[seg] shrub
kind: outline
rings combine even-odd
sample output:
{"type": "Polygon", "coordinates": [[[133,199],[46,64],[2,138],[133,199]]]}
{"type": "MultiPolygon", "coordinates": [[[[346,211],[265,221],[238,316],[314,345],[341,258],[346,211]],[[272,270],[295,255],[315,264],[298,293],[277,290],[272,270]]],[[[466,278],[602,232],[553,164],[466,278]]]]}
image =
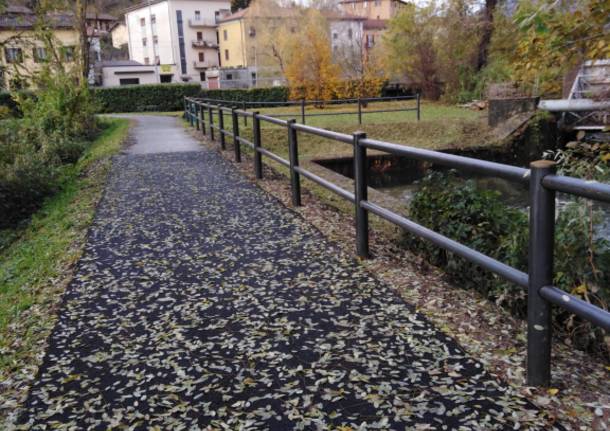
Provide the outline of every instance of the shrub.
{"type": "Polygon", "coordinates": [[[200,84],[154,84],[150,85],[135,85],[106,88],[98,88],[93,90],[94,98],[97,103],[99,112],[104,113],[131,112],[160,111],[178,111],[184,109],[184,97],[195,97],[200,95],[201,89],[200,84]]]}
{"type": "Polygon", "coordinates": [[[201,91],[200,97],[213,99],[234,101],[239,102],[283,102],[288,100],[289,91],[287,87],[270,87],[268,88],[236,89],[227,89],[205,90],[201,91]]]}
{"type": "Polygon", "coordinates": [[[7,227],[14,224],[27,217],[42,205],[43,199],[57,190],[59,174],[63,165],[76,162],[85,149],[88,141],[96,132],[93,100],[85,82],[78,84],[73,75],[60,69],[55,71],[47,67],[42,69],[37,76],[37,88],[36,99],[22,93],[13,96],[22,114],[20,119],[4,120],[0,132],[0,226],[7,227]]]}
{"type": "MultiPolygon", "coordinates": [[[[509,207],[502,202],[498,192],[477,189],[473,181],[460,180],[453,174],[446,175],[434,173],[422,182],[422,186],[411,201],[410,216],[416,222],[487,255],[523,271],[527,271],[528,235],[528,218],[525,212],[509,207]]],[[[598,218],[590,209],[577,202],[569,205],[560,213],[556,224],[555,247],[555,285],[605,309],[610,298],[610,242],[603,238],[596,238],[591,229],[598,218]]],[[[506,307],[513,313],[523,317],[527,312],[526,291],[471,263],[410,234],[405,234],[404,243],[410,250],[422,254],[430,263],[443,268],[452,281],[463,287],[477,290],[490,299],[506,307]]],[[[567,338],[578,347],[609,354],[603,341],[604,332],[558,308],[554,315],[554,323],[558,333],[567,338]]]]}
{"type": "Polygon", "coordinates": [[[18,154],[10,164],[0,162],[0,228],[8,227],[27,217],[41,206],[44,198],[56,190],[57,180],[57,170],[47,162],[42,154],[31,152],[23,154],[18,154]]]}

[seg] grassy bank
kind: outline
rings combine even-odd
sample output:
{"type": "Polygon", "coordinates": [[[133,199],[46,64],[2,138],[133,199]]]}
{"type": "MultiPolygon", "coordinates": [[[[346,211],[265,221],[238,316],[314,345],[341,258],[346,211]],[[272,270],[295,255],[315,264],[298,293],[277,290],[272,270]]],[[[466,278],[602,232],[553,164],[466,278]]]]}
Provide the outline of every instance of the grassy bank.
{"type": "MultiPolygon", "coordinates": [[[[314,116],[306,118],[306,124],[348,134],[358,131],[364,131],[372,138],[415,147],[439,150],[494,145],[498,145],[498,139],[487,125],[486,112],[476,111],[426,101],[422,102],[421,121],[417,121],[416,112],[407,111],[380,113],[365,113],[369,110],[409,108],[416,106],[412,100],[406,102],[387,102],[372,104],[363,111],[363,124],[359,126],[356,114],[314,116]]],[[[301,157],[331,156],[351,152],[351,148],[347,145],[309,134],[299,133],[299,153],[301,157]]],[[[285,158],[288,154],[287,137],[285,128],[262,121],[261,126],[263,147],[285,158]]],[[[293,117],[281,117],[282,119],[293,118],[300,122],[299,107],[260,108],[260,113],[272,116],[280,114],[293,114],[293,117]]],[[[354,112],[357,108],[356,104],[328,106],[322,109],[308,107],[307,114],[339,112],[354,112]]],[[[240,133],[247,138],[252,138],[252,121],[248,119],[248,126],[240,119],[240,133]]],[[[225,129],[230,130],[232,122],[230,114],[224,114],[225,129]]],[[[214,114],[214,122],[218,125],[218,115],[214,114]]]]}
{"type": "Polygon", "coordinates": [[[20,228],[0,232],[0,381],[5,382],[0,388],[0,398],[4,399],[0,407],[0,417],[9,414],[28,380],[32,378],[44,350],[44,343],[54,323],[55,310],[70,276],[70,268],[80,256],[87,230],[93,218],[96,205],[102,194],[103,187],[110,165],[110,157],[118,152],[128,131],[129,121],[120,119],[101,119],[102,132],[76,164],[64,169],[60,192],[48,199],[27,225],[20,228]]]}

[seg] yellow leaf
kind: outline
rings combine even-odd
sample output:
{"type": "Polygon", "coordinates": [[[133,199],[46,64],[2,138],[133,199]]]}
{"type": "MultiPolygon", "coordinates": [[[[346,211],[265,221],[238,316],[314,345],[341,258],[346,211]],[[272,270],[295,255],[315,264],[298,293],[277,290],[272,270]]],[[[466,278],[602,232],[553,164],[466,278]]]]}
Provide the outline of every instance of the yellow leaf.
{"type": "Polygon", "coordinates": [[[558,395],[557,394],[559,391],[559,389],[555,388],[549,388],[547,391],[548,394],[552,396],[558,395]]]}
{"type": "Polygon", "coordinates": [[[610,153],[606,153],[602,155],[601,158],[602,161],[606,162],[610,161],[610,153]]]}
{"type": "Polygon", "coordinates": [[[580,285],[572,290],[572,293],[577,293],[583,295],[585,295],[587,292],[587,287],[584,283],[580,285]]]}

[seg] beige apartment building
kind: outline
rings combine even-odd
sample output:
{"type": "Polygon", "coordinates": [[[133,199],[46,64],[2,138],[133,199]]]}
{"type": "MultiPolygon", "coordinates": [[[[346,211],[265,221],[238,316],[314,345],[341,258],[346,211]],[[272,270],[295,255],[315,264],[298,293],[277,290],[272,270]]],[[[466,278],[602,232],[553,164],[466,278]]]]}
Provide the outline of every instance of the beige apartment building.
{"type": "MultiPolygon", "coordinates": [[[[260,10],[254,5],[219,20],[218,28],[220,61],[219,82],[219,87],[243,87],[280,85],[284,83],[284,79],[274,61],[270,61],[269,28],[280,26],[287,31],[291,28],[297,28],[300,24],[300,11],[295,8],[277,8],[273,10],[260,10]],[[266,37],[261,33],[267,33],[266,37]]],[[[323,15],[327,18],[333,52],[360,51],[362,47],[363,33],[363,23],[366,18],[340,12],[324,11],[323,15]]]]}
{"type": "MultiPolygon", "coordinates": [[[[36,17],[32,10],[26,7],[9,5],[0,17],[0,42],[4,46],[0,55],[0,89],[7,90],[30,86],[31,82],[30,77],[37,72],[51,55],[37,36],[34,30],[36,17]]],[[[75,22],[73,13],[50,13],[47,18],[59,47],[59,54],[62,60],[67,64],[74,62],[79,40],[79,32],[74,28],[75,22]]],[[[93,55],[92,62],[100,61],[100,50],[99,37],[105,35],[116,21],[114,17],[107,14],[87,13],[87,29],[93,55]]]]}

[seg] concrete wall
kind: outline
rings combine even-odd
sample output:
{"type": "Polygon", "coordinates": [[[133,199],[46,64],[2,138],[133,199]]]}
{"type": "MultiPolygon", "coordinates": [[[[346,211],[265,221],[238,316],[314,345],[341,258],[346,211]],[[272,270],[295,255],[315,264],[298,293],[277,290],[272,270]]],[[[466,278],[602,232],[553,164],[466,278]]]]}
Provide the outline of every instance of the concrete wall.
{"type": "Polygon", "coordinates": [[[121,84],[121,80],[130,79],[137,79],[139,80],[138,84],[153,84],[157,83],[157,79],[154,66],[119,66],[115,67],[104,67],[102,71],[103,87],[113,87],[127,84],[121,84]]]}
{"type": "Polygon", "coordinates": [[[524,97],[522,98],[490,99],[489,104],[488,123],[490,127],[494,127],[502,123],[517,114],[535,111],[538,104],[539,98],[524,97]]]}

